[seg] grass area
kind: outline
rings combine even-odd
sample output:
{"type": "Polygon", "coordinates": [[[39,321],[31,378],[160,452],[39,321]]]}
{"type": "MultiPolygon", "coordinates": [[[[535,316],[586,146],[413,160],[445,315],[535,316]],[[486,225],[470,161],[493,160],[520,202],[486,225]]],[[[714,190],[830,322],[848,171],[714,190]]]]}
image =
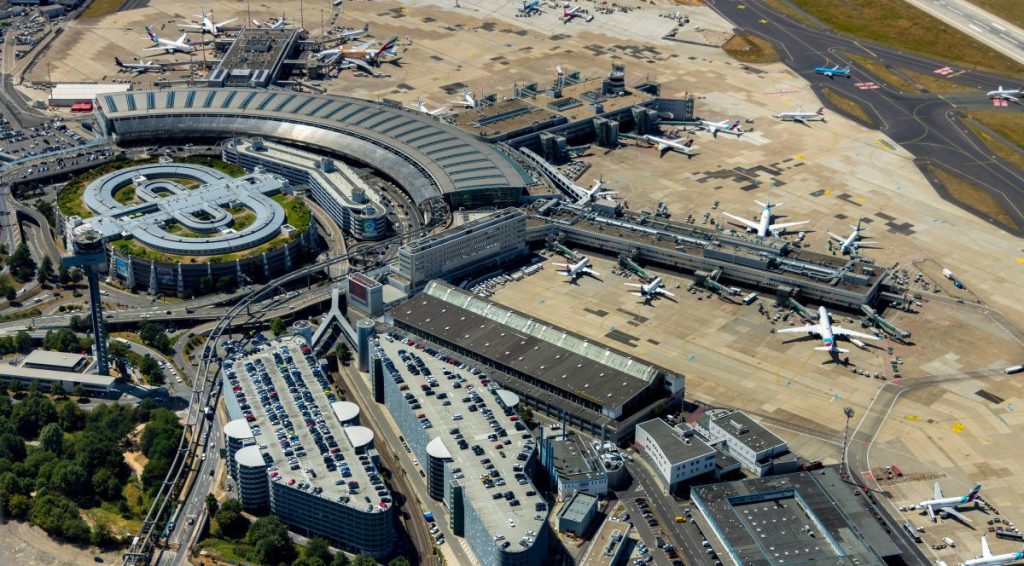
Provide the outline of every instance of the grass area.
{"type": "Polygon", "coordinates": [[[865,109],[858,103],[829,88],[823,88],[822,94],[831,104],[843,112],[861,121],[866,124],[872,124],[873,122],[865,109]]]}
{"type": "Polygon", "coordinates": [[[992,14],[1020,27],[1024,27],[1024,11],[1021,10],[1022,6],[1020,0],[971,0],[971,3],[992,13],[992,14]]]}
{"type": "Polygon", "coordinates": [[[928,173],[939,181],[943,186],[949,198],[964,206],[969,208],[984,216],[1000,226],[1016,231],[1019,227],[990,193],[982,188],[976,186],[962,177],[935,166],[928,166],[928,173]]]}
{"type": "Polygon", "coordinates": [[[167,232],[176,235],[189,238],[203,238],[210,237],[210,234],[202,234],[189,229],[176,222],[170,222],[163,227],[167,232]]]}
{"type": "Polygon", "coordinates": [[[127,167],[155,163],[158,159],[152,158],[143,160],[134,161],[126,159],[119,159],[105,163],[69,181],[57,196],[57,204],[62,213],[66,215],[76,215],[86,218],[92,216],[92,212],[87,209],[82,200],[82,195],[86,186],[93,181],[104,175],[127,167]]]}
{"type": "Polygon", "coordinates": [[[969,120],[964,120],[964,124],[998,156],[1009,163],[1020,171],[1024,171],[1024,156],[1017,149],[1008,146],[1008,142],[1014,144],[1019,148],[1024,148],[1024,136],[1019,129],[1024,121],[1024,116],[992,111],[974,111],[968,113],[969,120]],[[984,125],[1001,136],[1003,140],[991,135],[987,131],[979,127],[979,123],[984,125]]]}
{"type": "Polygon", "coordinates": [[[190,156],[186,157],[176,158],[175,161],[185,163],[207,166],[233,177],[239,177],[245,174],[245,170],[239,166],[225,162],[219,159],[203,156],[190,156]]]}
{"type": "Polygon", "coordinates": [[[818,29],[821,27],[819,22],[815,21],[807,16],[799,10],[795,9],[785,0],[763,0],[763,3],[772,10],[786,15],[794,20],[807,26],[813,29],[818,29]]]}
{"type": "Polygon", "coordinates": [[[896,66],[892,66],[881,63],[869,57],[850,53],[846,53],[855,67],[863,69],[887,83],[892,87],[903,92],[973,92],[978,90],[935,75],[931,75],[896,66]]]}
{"type": "Polygon", "coordinates": [[[738,61],[746,63],[770,63],[779,61],[780,57],[774,47],[769,41],[750,33],[739,33],[730,38],[722,47],[725,52],[738,61]]]}
{"type": "Polygon", "coordinates": [[[132,204],[139,202],[136,196],[136,187],[132,184],[128,184],[115,191],[114,195],[114,199],[118,202],[125,205],[132,204]]]}
{"type": "Polygon", "coordinates": [[[236,230],[240,231],[250,226],[254,223],[256,216],[254,212],[248,208],[243,206],[237,206],[226,209],[232,214],[233,220],[232,227],[236,230]]]}
{"type": "Polygon", "coordinates": [[[790,0],[795,4],[841,33],[887,45],[955,65],[981,69],[1003,74],[1018,75],[1024,74],[1024,66],[905,2],[889,0],[833,0],[826,2],[819,0],[790,0]]]}
{"type": "Polygon", "coordinates": [[[249,557],[253,554],[253,550],[251,546],[245,543],[211,536],[200,541],[199,545],[201,549],[215,556],[221,560],[236,563],[245,563],[251,560],[249,557]]]}
{"type": "Polygon", "coordinates": [[[79,17],[83,19],[104,16],[117,12],[124,0],[92,0],[92,1],[79,17]]]}
{"type": "Polygon", "coordinates": [[[294,227],[300,234],[305,232],[309,228],[311,221],[311,214],[309,209],[300,197],[279,194],[271,198],[282,206],[286,212],[287,216],[287,223],[294,227]]]}

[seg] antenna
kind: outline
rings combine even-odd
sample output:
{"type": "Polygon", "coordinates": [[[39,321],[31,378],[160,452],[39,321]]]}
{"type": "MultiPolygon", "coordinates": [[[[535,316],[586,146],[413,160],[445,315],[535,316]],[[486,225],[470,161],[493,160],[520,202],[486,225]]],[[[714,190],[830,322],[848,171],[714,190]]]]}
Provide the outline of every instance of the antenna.
{"type": "Polygon", "coordinates": [[[849,434],[850,422],[854,415],[854,411],[852,407],[844,407],[843,411],[846,418],[843,443],[842,462],[840,472],[842,478],[849,478],[849,472],[847,455],[849,443],[849,434]]]}

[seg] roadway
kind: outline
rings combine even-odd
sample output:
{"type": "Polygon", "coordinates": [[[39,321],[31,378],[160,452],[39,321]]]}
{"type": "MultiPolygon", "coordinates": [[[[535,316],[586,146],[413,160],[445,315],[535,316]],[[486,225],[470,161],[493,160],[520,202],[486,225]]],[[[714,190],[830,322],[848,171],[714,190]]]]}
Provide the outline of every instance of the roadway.
{"type": "MultiPolygon", "coordinates": [[[[930,75],[939,69],[950,65],[874,44],[841,36],[834,32],[814,29],[770,9],[760,0],[709,0],[709,6],[740,29],[749,31],[776,43],[785,64],[810,83],[825,105],[830,105],[820,94],[822,88],[827,87],[861,104],[880,130],[916,157],[915,164],[938,164],[964,177],[991,194],[1019,226],[1024,227],[1024,175],[998,157],[990,155],[987,148],[962,125],[959,117],[961,105],[940,94],[904,93],[855,67],[850,78],[830,79],[812,72],[817,66],[848,65],[847,52],[930,75]],[[881,88],[863,89],[866,82],[872,82],[881,88]]],[[[1013,80],[975,71],[964,71],[954,79],[958,83],[972,86],[984,91],[1018,83],[1013,80]]],[[[989,105],[982,91],[970,105],[989,105]]],[[[1024,234],[1019,228],[1014,235],[1024,234]]]]}
{"type": "Polygon", "coordinates": [[[972,37],[1024,65],[1024,30],[966,0],[905,0],[919,9],[949,24],[965,34],[972,37]]]}

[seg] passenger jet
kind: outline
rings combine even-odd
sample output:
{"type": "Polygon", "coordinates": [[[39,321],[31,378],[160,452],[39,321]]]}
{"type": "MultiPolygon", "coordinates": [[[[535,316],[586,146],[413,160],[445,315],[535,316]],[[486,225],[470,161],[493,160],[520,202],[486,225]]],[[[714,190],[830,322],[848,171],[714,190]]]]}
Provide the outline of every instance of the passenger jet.
{"type": "Polygon", "coordinates": [[[578,205],[583,205],[588,204],[600,198],[607,198],[617,193],[614,191],[602,191],[603,183],[603,179],[600,179],[595,182],[576,203],[578,205]]]}
{"type": "Polygon", "coordinates": [[[659,157],[663,157],[668,151],[676,151],[685,154],[690,159],[699,153],[693,145],[694,141],[693,138],[684,142],[679,141],[683,138],[667,139],[649,135],[645,135],[644,139],[649,142],[657,144],[659,152],[659,157]]]}
{"type": "Polygon", "coordinates": [[[976,485],[967,495],[959,497],[944,498],[940,485],[937,481],[934,485],[934,499],[923,501],[914,507],[926,510],[932,522],[937,522],[937,515],[944,518],[947,516],[953,516],[965,522],[972,522],[967,517],[957,511],[956,507],[960,505],[975,502],[981,489],[981,485],[976,485]]]}
{"type": "Polygon", "coordinates": [[[661,278],[657,277],[648,284],[641,284],[627,283],[624,285],[631,287],[639,288],[639,291],[632,291],[630,293],[644,298],[644,304],[649,305],[656,298],[660,295],[671,297],[675,296],[665,289],[661,278]]]}
{"type": "Polygon", "coordinates": [[[569,277],[569,283],[575,284],[577,279],[585,275],[596,277],[600,275],[599,273],[590,269],[590,260],[585,257],[575,264],[561,263],[557,263],[553,264],[561,268],[559,272],[569,277]]]}
{"type": "Polygon", "coordinates": [[[194,16],[200,18],[199,22],[193,23],[179,24],[179,28],[211,34],[215,37],[219,35],[225,31],[222,27],[238,19],[237,17],[220,22],[214,22],[211,18],[212,12],[208,14],[204,11],[199,15],[194,16]]]}
{"type": "Polygon", "coordinates": [[[813,121],[825,121],[824,108],[822,107],[815,112],[805,112],[800,109],[798,111],[790,112],[784,112],[779,114],[773,115],[773,117],[782,121],[791,121],[800,123],[804,125],[809,125],[808,122],[813,121]]]}
{"type": "Polygon", "coordinates": [[[831,320],[826,307],[822,306],[818,310],[819,316],[819,320],[818,324],[799,327],[785,328],[776,330],[776,333],[799,333],[816,334],[821,337],[824,345],[820,347],[815,347],[815,350],[829,352],[830,354],[841,353],[848,353],[848,350],[836,347],[835,338],[842,336],[863,338],[873,340],[879,340],[876,336],[849,330],[838,326],[832,326],[831,320]]]}
{"type": "Polygon", "coordinates": [[[853,232],[845,238],[834,233],[829,233],[831,237],[840,243],[840,250],[843,255],[855,252],[861,246],[870,244],[874,244],[877,242],[861,240],[861,220],[859,220],[856,226],[851,225],[853,232]]]}
{"type": "Polygon", "coordinates": [[[814,73],[817,74],[823,75],[831,79],[838,77],[851,78],[850,69],[850,64],[843,68],[840,68],[837,64],[833,67],[818,67],[814,69],[814,73]]]}
{"type": "Polygon", "coordinates": [[[982,535],[981,542],[982,554],[980,558],[971,559],[961,563],[961,566],[1001,566],[1024,560],[1024,551],[1009,553],[994,556],[991,552],[985,535],[982,535]]]}
{"type": "Polygon", "coordinates": [[[145,29],[149,38],[154,44],[153,46],[143,49],[147,51],[154,50],[162,50],[169,54],[177,52],[186,53],[191,53],[195,52],[195,46],[191,45],[188,40],[187,33],[183,33],[177,40],[172,40],[161,38],[155,34],[149,26],[146,26],[145,29]]]}
{"type": "Polygon", "coordinates": [[[713,122],[705,120],[700,120],[696,127],[698,130],[709,131],[716,139],[719,132],[734,135],[738,138],[744,133],[740,128],[740,120],[730,123],[727,119],[720,122],[713,122]]]}
{"type": "Polygon", "coordinates": [[[1001,85],[995,90],[987,93],[987,97],[991,99],[999,99],[1019,103],[1022,96],[1024,96],[1024,83],[1015,89],[1004,89],[1001,85]]]}
{"type": "Polygon", "coordinates": [[[782,205],[782,203],[771,204],[769,195],[766,203],[756,202],[763,207],[759,222],[756,223],[751,220],[725,212],[723,214],[740,223],[746,226],[748,230],[756,232],[759,236],[764,237],[768,236],[772,233],[783,232],[786,228],[807,223],[809,221],[804,221],[772,224],[772,220],[773,216],[772,209],[782,205]]]}
{"type": "Polygon", "coordinates": [[[141,61],[137,63],[125,63],[115,56],[114,61],[120,72],[132,72],[137,74],[140,74],[152,71],[157,72],[164,72],[165,66],[161,64],[150,62],[141,61]]]}

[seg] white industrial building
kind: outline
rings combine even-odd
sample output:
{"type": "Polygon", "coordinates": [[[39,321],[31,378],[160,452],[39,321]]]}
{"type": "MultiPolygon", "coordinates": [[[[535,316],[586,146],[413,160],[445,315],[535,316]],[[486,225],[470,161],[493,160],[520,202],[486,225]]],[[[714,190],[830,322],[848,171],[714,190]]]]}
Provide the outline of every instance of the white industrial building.
{"type": "Polygon", "coordinates": [[[674,492],[681,484],[699,476],[714,472],[717,452],[706,443],[695,437],[686,437],[678,430],[659,418],[637,424],[635,446],[638,452],[646,456],[657,471],[668,492],[674,492]]]}
{"type": "Polygon", "coordinates": [[[797,471],[801,462],[798,456],[791,454],[787,442],[740,411],[732,411],[725,409],[716,409],[706,413],[686,425],[710,444],[718,448],[739,462],[743,469],[758,476],[762,476],[797,471]]]}
{"type": "Polygon", "coordinates": [[[124,92],[131,89],[131,84],[105,83],[59,83],[54,86],[49,97],[49,106],[69,107],[76,103],[95,103],[99,95],[124,92]]]}

